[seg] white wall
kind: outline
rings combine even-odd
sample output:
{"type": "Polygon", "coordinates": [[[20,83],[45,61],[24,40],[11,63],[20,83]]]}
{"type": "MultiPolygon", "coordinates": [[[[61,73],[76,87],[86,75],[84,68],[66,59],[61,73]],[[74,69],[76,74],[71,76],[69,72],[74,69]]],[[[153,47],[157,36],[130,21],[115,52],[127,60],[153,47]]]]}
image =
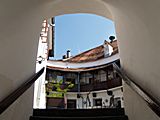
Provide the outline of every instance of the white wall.
{"type": "Polygon", "coordinates": [[[46,20],[44,20],[41,26],[42,26],[41,33],[40,32],[41,36],[40,38],[39,36],[39,40],[37,54],[36,68],[36,72],[37,72],[43,68],[44,66],[45,68],[45,69],[42,75],[35,81],[34,88],[34,93],[33,108],[36,109],[45,109],[46,107],[46,96],[45,79],[46,71],[46,67],[48,56],[48,50],[49,45],[46,43],[49,43],[49,40],[52,39],[48,34],[49,34],[48,30],[50,29],[48,23],[48,21],[46,20]],[[40,61],[41,63],[38,62],[40,61]],[[41,55],[41,59],[40,57],[41,55]]]}
{"type": "MultiPolygon", "coordinates": [[[[44,57],[44,59],[40,65],[37,60],[36,65],[36,72],[37,72],[43,68],[44,66],[45,68],[44,73],[35,81],[34,86],[34,91],[33,108],[35,109],[39,108],[37,109],[42,109],[46,108],[46,98],[45,83],[46,67],[47,62],[47,58],[46,54],[47,55],[46,53],[48,52],[47,49],[47,43],[43,43],[41,39],[40,38],[39,43],[37,57],[38,58],[40,56],[44,57]]],[[[38,60],[40,60],[39,58],[38,60]]]]}
{"type": "MultiPolygon", "coordinates": [[[[1,26],[0,33],[0,79],[1,82],[0,87],[0,101],[13,90],[22,83],[32,74],[35,72],[36,51],[37,51],[40,28],[43,18],[49,18],[53,16],[68,13],[92,13],[114,19],[116,26],[117,37],[119,45],[120,51],[120,56],[123,68],[127,71],[127,73],[146,89],[151,94],[155,96],[160,100],[160,91],[159,87],[160,81],[160,67],[159,63],[160,59],[159,53],[160,49],[159,45],[160,43],[159,37],[160,25],[159,23],[160,19],[159,11],[160,1],[158,0],[150,1],[152,0],[82,0],[23,0],[0,0],[0,16],[1,20],[0,25],[1,26]]],[[[22,96],[4,113],[0,117],[0,119],[5,120],[27,120],[32,111],[33,89],[31,89],[22,96]]],[[[142,115],[135,119],[139,120],[145,118],[145,115],[150,113],[145,109],[143,109],[143,106],[133,108],[129,103],[135,104],[135,101],[126,98],[126,107],[128,107],[127,111],[130,120],[135,120],[129,113],[137,115],[137,109],[146,111],[146,114],[142,115]]],[[[127,97],[137,98],[138,101],[139,97],[131,93],[127,97]]],[[[144,120],[157,120],[155,117],[151,116],[151,118],[147,118],[144,120]]],[[[139,101],[142,104],[143,104],[143,101],[139,101]]]]}
{"type": "MultiPolygon", "coordinates": [[[[108,6],[112,12],[113,17],[116,24],[117,39],[118,39],[120,54],[121,63],[123,68],[132,79],[140,85],[150,94],[156,97],[160,102],[160,91],[159,87],[160,83],[160,73],[159,75],[160,67],[160,63],[159,65],[160,57],[159,53],[160,49],[159,45],[160,43],[160,39],[159,35],[160,27],[160,15],[157,13],[160,9],[160,0],[149,1],[151,0],[131,0],[123,1],[119,0],[115,1],[111,1],[103,0],[108,2],[108,6]]],[[[144,105],[144,101],[140,100],[140,97],[136,95],[130,90],[129,94],[124,94],[126,102],[125,106],[127,107],[126,112],[128,113],[130,120],[138,120],[142,119],[149,120],[158,120],[155,114],[150,112],[144,105]],[[146,111],[144,115],[142,111],[146,111]],[[137,117],[132,117],[135,115],[137,117]],[[151,115],[150,117],[147,115],[151,115]]],[[[129,89],[125,87],[126,91],[129,89]]]]}
{"type": "MultiPolygon", "coordinates": [[[[106,15],[102,12],[107,10],[107,16],[111,16],[110,14],[103,4],[96,1],[90,2],[93,0],[85,0],[85,2],[80,0],[76,1],[72,0],[65,1],[53,0],[16,0],[12,1],[8,0],[0,0],[0,17],[1,19],[0,24],[1,28],[0,33],[0,56],[1,54],[0,61],[0,83],[1,81],[0,88],[0,101],[2,99],[16,88],[34,73],[36,68],[36,54],[37,52],[39,35],[41,30],[41,24],[44,19],[49,18],[53,16],[63,14],[68,12],[69,13],[86,12],[97,13],[96,7],[98,8],[102,16],[106,15]],[[66,2],[62,5],[61,2],[66,2]]],[[[33,96],[33,88],[32,88],[23,95],[0,116],[0,120],[28,120],[32,112],[33,96]]]]}
{"type": "MultiPolygon", "coordinates": [[[[89,95],[90,100],[91,104],[91,107],[89,107],[89,102],[87,106],[88,106],[87,108],[85,103],[83,108],[82,102],[82,98],[77,98],[77,93],[71,92],[67,92],[67,99],[72,99],[77,100],[77,109],[82,109],[82,108],[86,109],[97,108],[102,106],[93,106],[93,99],[96,99],[101,98],[103,103],[107,98],[108,102],[105,102],[106,107],[109,107],[110,96],[107,94],[107,90],[102,90],[100,91],[92,91],[89,95]],[[97,95],[95,98],[94,96],[93,98],[92,93],[96,93],[97,95]]],[[[114,88],[108,90],[112,90],[114,95],[114,98],[118,97],[122,98],[123,96],[123,92],[121,91],[121,87],[118,87],[114,88]]],[[[84,100],[85,102],[87,97],[88,92],[80,92],[81,96],[83,96],[84,100]]],[[[121,104],[123,108],[124,106],[124,102],[121,98],[121,104]]]]}
{"type": "Polygon", "coordinates": [[[125,94],[124,98],[124,102],[126,114],[129,116],[129,120],[143,120],[141,119],[146,120],[160,120],[160,118],[156,115],[155,114],[148,106],[144,100],[136,93],[126,84],[124,84],[124,96],[125,94]]]}
{"type": "MultiPolygon", "coordinates": [[[[0,56],[1,54],[0,61],[0,100],[1,100],[24,82],[32,75],[35,73],[36,63],[36,55],[37,51],[39,34],[42,21],[41,11],[39,10],[42,4],[41,3],[43,2],[39,1],[37,5],[37,1],[16,0],[12,1],[8,0],[1,0],[0,3],[0,27],[1,25],[0,34],[0,56]]],[[[32,114],[33,96],[33,86],[25,93],[13,104],[2,114],[0,115],[0,119],[3,120],[28,120],[30,115],[32,114]]]]}

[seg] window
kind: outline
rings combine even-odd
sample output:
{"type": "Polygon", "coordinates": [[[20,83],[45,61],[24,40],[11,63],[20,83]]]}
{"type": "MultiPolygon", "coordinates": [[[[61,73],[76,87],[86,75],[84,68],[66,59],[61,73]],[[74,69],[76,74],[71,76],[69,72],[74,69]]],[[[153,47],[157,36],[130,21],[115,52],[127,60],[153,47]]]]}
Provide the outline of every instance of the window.
{"type": "Polygon", "coordinates": [[[74,84],[75,84],[75,79],[73,78],[66,78],[66,82],[70,82],[74,84]]]}
{"type": "Polygon", "coordinates": [[[67,108],[70,109],[76,109],[76,100],[69,100],[68,98],[67,103],[67,108]]]}
{"type": "Polygon", "coordinates": [[[80,83],[83,85],[90,84],[93,77],[92,76],[90,73],[82,73],[80,77],[80,83]]]}
{"type": "Polygon", "coordinates": [[[89,78],[89,84],[92,84],[93,78],[89,78]]]}
{"type": "Polygon", "coordinates": [[[114,78],[113,73],[114,72],[109,70],[108,73],[108,80],[112,80],[114,78]]]}
{"type": "Polygon", "coordinates": [[[101,76],[100,80],[101,78],[101,81],[106,81],[106,72],[102,70],[100,72],[101,76]]]}
{"type": "Polygon", "coordinates": [[[85,73],[85,80],[86,84],[90,84],[93,77],[91,73],[90,75],[89,71],[88,73],[85,73]]]}
{"type": "Polygon", "coordinates": [[[63,76],[58,76],[57,74],[57,82],[61,82],[59,81],[63,80],[63,76]]]}
{"type": "Polygon", "coordinates": [[[99,99],[93,99],[93,106],[102,106],[102,98],[97,98],[99,99]]]}
{"type": "Polygon", "coordinates": [[[93,80],[97,83],[100,82],[101,78],[101,75],[99,71],[95,71],[94,77],[95,79],[93,80]]]}
{"type": "Polygon", "coordinates": [[[121,98],[120,97],[116,97],[115,99],[115,103],[114,103],[116,107],[117,108],[121,108],[121,98]]]}
{"type": "Polygon", "coordinates": [[[48,80],[51,81],[52,81],[52,74],[50,73],[48,73],[48,80]]]}

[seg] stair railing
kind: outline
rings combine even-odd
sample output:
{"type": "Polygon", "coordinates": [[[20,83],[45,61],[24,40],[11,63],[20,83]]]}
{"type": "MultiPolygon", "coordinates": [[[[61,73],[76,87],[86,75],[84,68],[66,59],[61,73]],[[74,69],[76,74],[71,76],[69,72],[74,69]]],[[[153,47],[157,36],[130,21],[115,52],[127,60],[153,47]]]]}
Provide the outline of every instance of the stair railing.
{"type": "Polygon", "coordinates": [[[42,75],[44,71],[44,66],[40,71],[31,76],[30,78],[25,81],[27,82],[25,82],[19,87],[10,94],[0,102],[0,114],[1,114],[15,101],[28,89],[29,89],[36,80],[42,75]]]}
{"type": "Polygon", "coordinates": [[[145,91],[141,86],[136,83],[125,74],[124,70],[121,70],[123,69],[119,67],[116,63],[112,63],[113,65],[113,67],[116,71],[121,77],[125,83],[129,86],[137,93],[142,97],[147,104],[154,112],[155,113],[160,117],[160,101],[156,100],[155,97],[154,97],[145,91]]]}

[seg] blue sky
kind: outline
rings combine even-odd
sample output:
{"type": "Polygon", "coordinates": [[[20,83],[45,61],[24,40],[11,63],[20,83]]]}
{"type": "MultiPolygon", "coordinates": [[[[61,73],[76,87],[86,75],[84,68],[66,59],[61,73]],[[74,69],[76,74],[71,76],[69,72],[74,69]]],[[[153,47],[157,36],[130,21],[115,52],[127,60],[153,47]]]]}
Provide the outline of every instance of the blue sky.
{"type": "Polygon", "coordinates": [[[115,28],[114,23],[110,20],[103,17],[91,14],[67,14],[69,15],[64,15],[55,17],[55,46],[54,51],[55,49],[55,55],[54,59],[61,59],[64,54],[66,54],[66,52],[69,48],[71,51],[71,55],[73,56],[79,53],[95,47],[99,45],[103,44],[104,40],[108,40],[108,39],[110,35],[114,35],[115,37],[115,28]]]}

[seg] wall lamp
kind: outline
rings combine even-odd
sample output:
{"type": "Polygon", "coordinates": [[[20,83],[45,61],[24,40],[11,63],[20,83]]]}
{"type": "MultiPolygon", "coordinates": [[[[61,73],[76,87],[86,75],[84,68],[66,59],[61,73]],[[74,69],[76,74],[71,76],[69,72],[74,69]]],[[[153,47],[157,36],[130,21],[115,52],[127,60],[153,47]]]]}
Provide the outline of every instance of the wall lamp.
{"type": "Polygon", "coordinates": [[[46,59],[41,56],[40,55],[37,59],[37,61],[40,65],[43,61],[46,61],[44,60],[46,59]]]}

